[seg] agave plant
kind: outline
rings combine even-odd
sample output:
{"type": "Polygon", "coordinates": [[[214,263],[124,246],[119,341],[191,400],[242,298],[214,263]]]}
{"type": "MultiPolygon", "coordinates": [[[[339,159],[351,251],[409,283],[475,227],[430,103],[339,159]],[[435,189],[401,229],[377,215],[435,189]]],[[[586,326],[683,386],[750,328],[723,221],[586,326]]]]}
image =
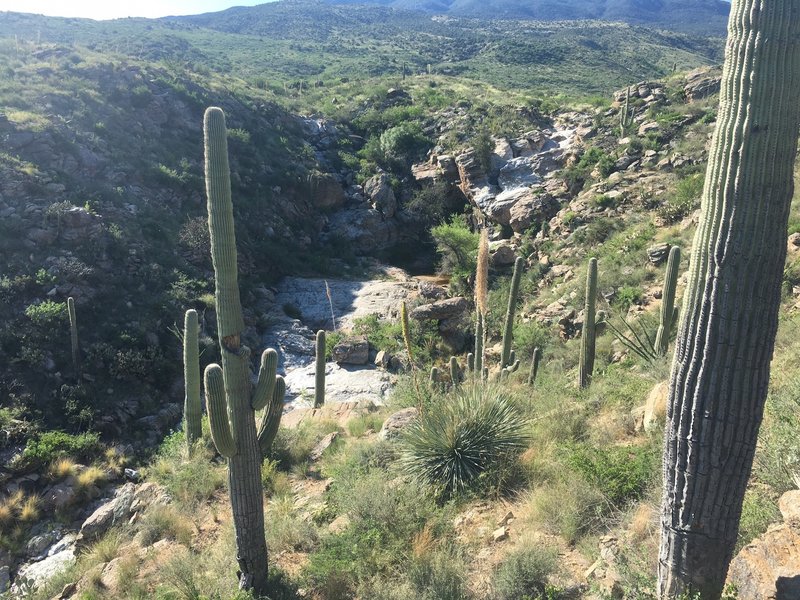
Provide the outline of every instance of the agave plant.
{"type": "Polygon", "coordinates": [[[434,410],[425,411],[408,429],[403,439],[402,461],[407,473],[421,483],[438,487],[447,497],[467,490],[481,474],[506,462],[509,458],[523,451],[528,441],[525,419],[501,387],[486,385],[478,382],[455,388],[449,398],[434,410]]]}

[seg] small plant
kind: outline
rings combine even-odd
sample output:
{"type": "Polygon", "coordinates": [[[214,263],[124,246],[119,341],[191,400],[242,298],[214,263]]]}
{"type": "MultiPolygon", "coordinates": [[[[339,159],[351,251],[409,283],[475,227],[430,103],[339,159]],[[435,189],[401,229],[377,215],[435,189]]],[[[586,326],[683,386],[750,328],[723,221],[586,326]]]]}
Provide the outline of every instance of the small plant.
{"type": "Polygon", "coordinates": [[[445,496],[462,493],[475,483],[480,475],[512,459],[524,449],[527,441],[524,418],[501,389],[475,383],[459,387],[437,410],[425,411],[419,419],[410,425],[403,441],[404,451],[403,462],[407,471],[412,477],[425,484],[439,486],[445,496]]]}
{"type": "Polygon", "coordinates": [[[558,561],[558,554],[556,550],[531,543],[527,543],[515,549],[505,557],[493,577],[494,599],[499,600],[536,600],[548,597],[549,588],[548,581],[549,575],[555,571],[558,561]]]}

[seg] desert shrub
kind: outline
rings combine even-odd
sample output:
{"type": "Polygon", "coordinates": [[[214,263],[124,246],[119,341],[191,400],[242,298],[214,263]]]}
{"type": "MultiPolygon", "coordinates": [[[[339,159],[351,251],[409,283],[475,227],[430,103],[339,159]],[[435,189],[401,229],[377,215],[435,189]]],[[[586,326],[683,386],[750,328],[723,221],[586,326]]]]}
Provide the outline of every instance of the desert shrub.
{"type": "Polygon", "coordinates": [[[88,459],[100,453],[102,448],[97,433],[90,432],[74,435],[60,431],[47,431],[39,434],[28,441],[21,457],[24,464],[29,467],[52,463],[59,458],[66,457],[71,457],[77,460],[83,460],[88,459]]]}
{"type": "Polygon", "coordinates": [[[531,542],[517,548],[506,556],[494,575],[493,579],[494,599],[499,600],[537,600],[545,597],[549,590],[548,577],[556,568],[558,556],[557,550],[536,545],[531,542]]]}
{"type": "Polygon", "coordinates": [[[288,550],[308,552],[314,549],[318,542],[318,534],[313,524],[307,520],[295,509],[293,496],[282,496],[278,498],[273,498],[268,505],[265,517],[265,530],[269,547],[274,552],[280,552],[288,550]]]}
{"type": "Polygon", "coordinates": [[[703,174],[697,173],[680,180],[676,185],[674,192],[658,210],[659,216],[668,223],[674,222],[688,215],[698,207],[703,189],[704,181],[703,174]]]}
{"type": "Polygon", "coordinates": [[[431,234],[436,244],[437,253],[440,255],[439,272],[447,273],[457,280],[466,281],[475,272],[479,235],[469,229],[464,215],[455,215],[450,222],[435,226],[431,230],[431,234]]]}
{"type": "Polygon", "coordinates": [[[66,303],[47,300],[36,304],[29,305],[25,310],[25,314],[32,322],[35,325],[42,328],[50,328],[59,327],[67,320],[67,310],[66,303]]]}
{"type": "Polygon", "coordinates": [[[467,490],[482,474],[511,460],[527,446],[526,420],[502,389],[477,383],[458,387],[436,410],[424,411],[418,420],[411,424],[403,438],[403,462],[408,474],[421,483],[440,487],[444,495],[458,494],[467,490]]]}
{"type": "Polygon", "coordinates": [[[171,539],[188,546],[192,538],[192,527],[182,512],[172,504],[164,506],[152,506],[146,511],[137,525],[138,531],[141,537],[141,546],[147,547],[162,539],[171,539]]]}
{"type": "Polygon", "coordinates": [[[776,502],[762,487],[750,487],[745,494],[740,520],[737,544],[737,551],[764,533],[771,524],[781,521],[781,514],[776,502]]]}
{"type": "MultiPolygon", "coordinates": [[[[210,462],[215,454],[208,445],[198,444],[190,457],[187,451],[184,432],[171,433],[163,442],[147,471],[148,476],[165,487],[169,494],[179,503],[189,508],[195,507],[212,497],[213,493],[225,485],[225,466],[210,462]]],[[[207,420],[204,418],[204,426],[207,427],[207,420]]],[[[209,440],[206,435],[203,440],[209,440]]]]}
{"type": "Polygon", "coordinates": [[[601,493],[580,477],[568,474],[562,474],[562,480],[541,486],[533,492],[530,502],[530,514],[533,521],[546,532],[561,536],[569,542],[573,543],[588,533],[597,529],[601,526],[607,507],[607,502],[601,493]]]}
{"type": "Polygon", "coordinates": [[[371,430],[375,432],[379,431],[384,421],[384,417],[377,414],[366,414],[350,420],[347,424],[347,429],[349,434],[354,437],[362,437],[367,431],[371,430]]]}
{"type": "Polygon", "coordinates": [[[279,470],[279,465],[277,461],[266,458],[261,465],[261,478],[264,492],[268,497],[279,496],[288,496],[292,493],[291,483],[286,473],[279,470]]]}
{"type": "Polygon", "coordinates": [[[587,444],[573,444],[568,449],[566,457],[567,464],[601,492],[612,506],[619,507],[625,503],[640,498],[653,480],[657,471],[658,455],[654,445],[640,446],[614,446],[605,448],[591,446],[587,444]]]}
{"type": "Polygon", "coordinates": [[[755,462],[754,476],[774,489],[779,494],[797,487],[800,480],[800,450],[797,443],[797,433],[800,429],[800,377],[791,377],[786,383],[771,390],[766,404],[764,421],[760,430],[755,462]]]}

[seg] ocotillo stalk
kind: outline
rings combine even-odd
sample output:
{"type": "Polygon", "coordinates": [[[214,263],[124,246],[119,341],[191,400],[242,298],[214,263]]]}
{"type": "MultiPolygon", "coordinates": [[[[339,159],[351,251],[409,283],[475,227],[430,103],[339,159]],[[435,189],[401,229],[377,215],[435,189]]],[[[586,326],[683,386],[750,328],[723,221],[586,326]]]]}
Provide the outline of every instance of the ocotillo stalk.
{"type": "Polygon", "coordinates": [[[453,386],[457,386],[460,381],[460,371],[457,358],[455,356],[451,356],[449,364],[450,370],[451,381],[453,386]]]}
{"type": "Polygon", "coordinates": [[[511,357],[513,337],[513,328],[516,306],[518,298],[521,277],[524,264],[524,259],[518,256],[515,261],[509,294],[507,309],[505,319],[501,359],[501,369],[515,362],[511,357]]]}
{"type": "Polygon", "coordinates": [[[660,313],[660,323],[657,332],[654,346],[656,353],[660,356],[664,356],[667,352],[671,330],[673,323],[673,317],[675,310],[675,295],[677,284],[680,261],[680,247],[674,246],[670,249],[662,294],[662,301],[660,313]]]}
{"type": "Polygon", "coordinates": [[[413,369],[413,364],[414,364],[412,351],[410,327],[409,317],[407,307],[405,302],[401,302],[401,327],[404,343],[408,356],[409,362],[413,369]]]}
{"type": "Polygon", "coordinates": [[[262,354],[257,386],[253,388],[250,376],[250,349],[240,343],[244,326],[238,284],[237,261],[228,159],[225,118],[221,109],[213,107],[206,110],[204,120],[205,169],[209,227],[216,288],[215,293],[218,334],[222,365],[210,364],[205,371],[207,405],[213,440],[219,452],[228,459],[228,483],[234,525],[240,588],[253,590],[255,595],[266,595],[268,586],[267,548],[264,531],[263,488],[261,481],[261,455],[253,411],[263,409],[274,396],[275,374],[277,355],[273,349],[262,354]]]}
{"type": "Polygon", "coordinates": [[[541,356],[541,351],[537,346],[533,351],[528,379],[527,384],[533,386],[538,373],[539,364],[541,356]]]}
{"type": "Polygon", "coordinates": [[[742,507],[753,461],[767,393],[779,313],[786,248],[787,225],[793,192],[793,174],[800,121],[800,0],[732,0],[717,119],[709,153],[699,221],[692,247],[688,284],[684,296],[670,382],[666,424],[658,595],[663,599],[697,594],[705,600],[719,599],[736,545],[742,507]]]}
{"type": "Polygon", "coordinates": [[[475,344],[474,363],[474,369],[477,374],[481,374],[483,370],[484,337],[483,317],[480,311],[477,311],[476,316],[475,344]]]}
{"type": "Polygon", "coordinates": [[[81,367],[80,352],[77,328],[77,322],[75,304],[73,297],[68,297],[67,302],[70,329],[71,349],[74,370],[76,379],[80,380],[81,374],[81,367]]]}
{"type": "Polygon", "coordinates": [[[202,404],[200,378],[198,334],[199,330],[197,310],[190,309],[185,312],[183,343],[184,379],[185,385],[184,420],[184,428],[187,445],[191,453],[195,442],[202,438],[202,404]]]}
{"type": "Polygon", "coordinates": [[[585,388],[590,385],[592,376],[595,357],[595,312],[597,281],[597,258],[591,258],[588,264],[585,298],[584,316],[581,341],[579,372],[579,388],[585,388]]]}
{"type": "Polygon", "coordinates": [[[315,395],[314,408],[320,408],[324,405],[325,397],[326,341],[326,335],[324,330],[319,330],[316,335],[316,351],[315,374],[315,395]]]}

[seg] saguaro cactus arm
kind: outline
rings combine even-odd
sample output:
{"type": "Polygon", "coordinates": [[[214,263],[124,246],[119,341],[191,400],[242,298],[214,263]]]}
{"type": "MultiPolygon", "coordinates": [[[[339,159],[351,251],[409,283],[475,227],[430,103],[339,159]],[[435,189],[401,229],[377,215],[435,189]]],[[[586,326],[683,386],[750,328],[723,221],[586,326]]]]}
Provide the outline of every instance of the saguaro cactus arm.
{"type": "Polygon", "coordinates": [[[218,452],[226,458],[230,458],[236,454],[236,445],[229,419],[227,402],[225,393],[222,367],[216,364],[211,364],[206,367],[204,374],[207,408],[212,439],[218,452]]]}
{"type": "Polygon", "coordinates": [[[253,392],[251,406],[253,410],[262,410],[272,398],[274,385],[275,385],[278,360],[277,352],[274,349],[270,348],[264,351],[261,356],[261,361],[256,386],[253,392]]]}
{"type": "Polygon", "coordinates": [[[701,206],[701,216],[694,242],[670,384],[666,425],[658,594],[664,599],[697,592],[705,599],[719,598],[736,544],[740,516],[763,413],[778,322],[789,210],[793,192],[793,172],[800,121],[800,0],[732,0],[718,114],[710,151],[701,206]]]}
{"type": "Polygon", "coordinates": [[[258,441],[262,456],[266,456],[270,451],[278,430],[283,411],[286,386],[284,378],[277,375],[273,389],[271,400],[262,418],[258,434],[258,441]]]}

